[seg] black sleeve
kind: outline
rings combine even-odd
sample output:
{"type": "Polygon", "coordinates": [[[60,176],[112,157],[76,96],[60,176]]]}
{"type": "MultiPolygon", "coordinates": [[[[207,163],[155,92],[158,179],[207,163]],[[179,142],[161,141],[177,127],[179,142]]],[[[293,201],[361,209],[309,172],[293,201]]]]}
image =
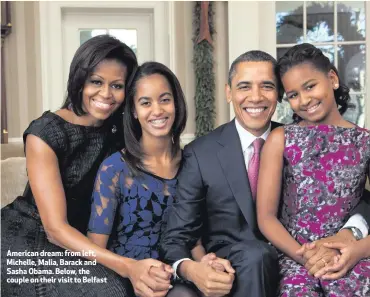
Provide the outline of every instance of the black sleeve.
{"type": "Polygon", "coordinates": [[[205,189],[195,152],[188,146],[186,146],[183,155],[183,165],[178,177],[178,182],[175,200],[170,210],[166,229],[162,235],[160,245],[160,258],[165,262],[171,265],[178,260],[185,258],[191,258],[191,251],[200,237],[203,224],[201,213],[204,208],[205,198],[205,189]]]}
{"type": "MultiPolygon", "coordinates": [[[[357,214],[359,214],[363,216],[363,217],[366,221],[368,226],[370,227],[370,191],[366,189],[365,189],[363,193],[363,195],[360,202],[353,210],[350,214],[351,216],[357,214]]],[[[370,181],[370,160],[368,163],[367,173],[367,177],[370,181]]],[[[370,137],[368,143],[368,148],[370,148],[370,137]]]]}
{"type": "Polygon", "coordinates": [[[351,213],[351,215],[357,214],[361,214],[364,218],[369,226],[370,226],[370,191],[369,191],[365,189],[363,193],[363,195],[359,204],[354,209],[351,213]]]}
{"type": "Polygon", "coordinates": [[[31,122],[29,126],[25,131],[23,135],[24,146],[24,150],[26,153],[26,139],[29,134],[35,135],[44,141],[55,153],[58,156],[65,151],[67,143],[68,143],[65,132],[62,125],[60,123],[56,118],[52,116],[50,112],[45,112],[41,117],[31,122]]]}

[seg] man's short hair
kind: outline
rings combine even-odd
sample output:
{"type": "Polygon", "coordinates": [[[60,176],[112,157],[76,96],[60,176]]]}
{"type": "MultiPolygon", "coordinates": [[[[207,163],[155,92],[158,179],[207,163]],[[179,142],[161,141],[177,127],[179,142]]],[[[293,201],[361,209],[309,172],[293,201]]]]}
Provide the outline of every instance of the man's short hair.
{"type": "Polygon", "coordinates": [[[239,63],[246,62],[271,62],[274,68],[275,69],[277,62],[275,58],[274,58],[269,54],[265,52],[258,50],[253,50],[242,54],[237,58],[235,59],[231,65],[229,72],[228,79],[228,83],[231,87],[231,83],[234,76],[236,72],[236,68],[239,63]]]}
{"type": "Polygon", "coordinates": [[[246,62],[269,62],[271,63],[273,67],[273,71],[276,78],[277,86],[278,97],[278,101],[281,102],[282,96],[283,98],[284,91],[280,85],[276,72],[276,67],[277,63],[276,59],[269,54],[263,51],[257,50],[253,50],[244,53],[239,56],[239,57],[235,59],[231,65],[228,76],[228,83],[231,88],[231,86],[232,80],[235,75],[236,71],[236,68],[239,63],[246,62]]]}

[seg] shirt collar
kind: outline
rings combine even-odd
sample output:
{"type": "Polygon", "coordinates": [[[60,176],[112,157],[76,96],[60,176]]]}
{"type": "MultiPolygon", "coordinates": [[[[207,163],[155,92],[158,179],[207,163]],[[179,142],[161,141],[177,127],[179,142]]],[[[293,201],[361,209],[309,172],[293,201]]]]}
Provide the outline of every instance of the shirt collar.
{"type": "Polygon", "coordinates": [[[254,135],[242,127],[240,123],[239,123],[237,119],[235,119],[235,123],[236,127],[241,143],[243,153],[245,152],[247,148],[251,145],[256,138],[262,138],[265,140],[266,140],[271,131],[271,122],[267,130],[259,137],[254,136],[254,135]]]}

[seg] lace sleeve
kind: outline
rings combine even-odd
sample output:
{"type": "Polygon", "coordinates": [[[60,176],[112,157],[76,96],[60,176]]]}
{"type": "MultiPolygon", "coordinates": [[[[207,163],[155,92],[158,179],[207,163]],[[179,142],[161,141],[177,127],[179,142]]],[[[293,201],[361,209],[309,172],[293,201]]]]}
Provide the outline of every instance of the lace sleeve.
{"type": "Polygon", "coordinates": [[[98,172],[95,183],[92,199],[91,212],[88,231],[92,233],[105,234],[111,234],[117,207],[120,195],[119,179],[120,171],[117,171],[114,165],[110,163],[108,158],[101,166],[98,172]]]}

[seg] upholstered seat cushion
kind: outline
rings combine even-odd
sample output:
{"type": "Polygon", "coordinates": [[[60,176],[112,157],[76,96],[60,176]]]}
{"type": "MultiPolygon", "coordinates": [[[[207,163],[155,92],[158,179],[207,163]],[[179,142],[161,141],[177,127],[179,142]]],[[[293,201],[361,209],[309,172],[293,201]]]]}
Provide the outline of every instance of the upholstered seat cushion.
{"type": "Polygon", "coordinates": [[[23,142],[12,142],[14,143],[1,144],[1,160],[4,160],[8,158],[15,157],[25,157],[24,148],[23,142]]]}
{"type": "Polygon", "coordinates": [[[1,208],[12,202],[17,196],[22,195],[28,180],[27,176],[26,167],[26,157],[12,157],[1,161],[1,208]]]}

